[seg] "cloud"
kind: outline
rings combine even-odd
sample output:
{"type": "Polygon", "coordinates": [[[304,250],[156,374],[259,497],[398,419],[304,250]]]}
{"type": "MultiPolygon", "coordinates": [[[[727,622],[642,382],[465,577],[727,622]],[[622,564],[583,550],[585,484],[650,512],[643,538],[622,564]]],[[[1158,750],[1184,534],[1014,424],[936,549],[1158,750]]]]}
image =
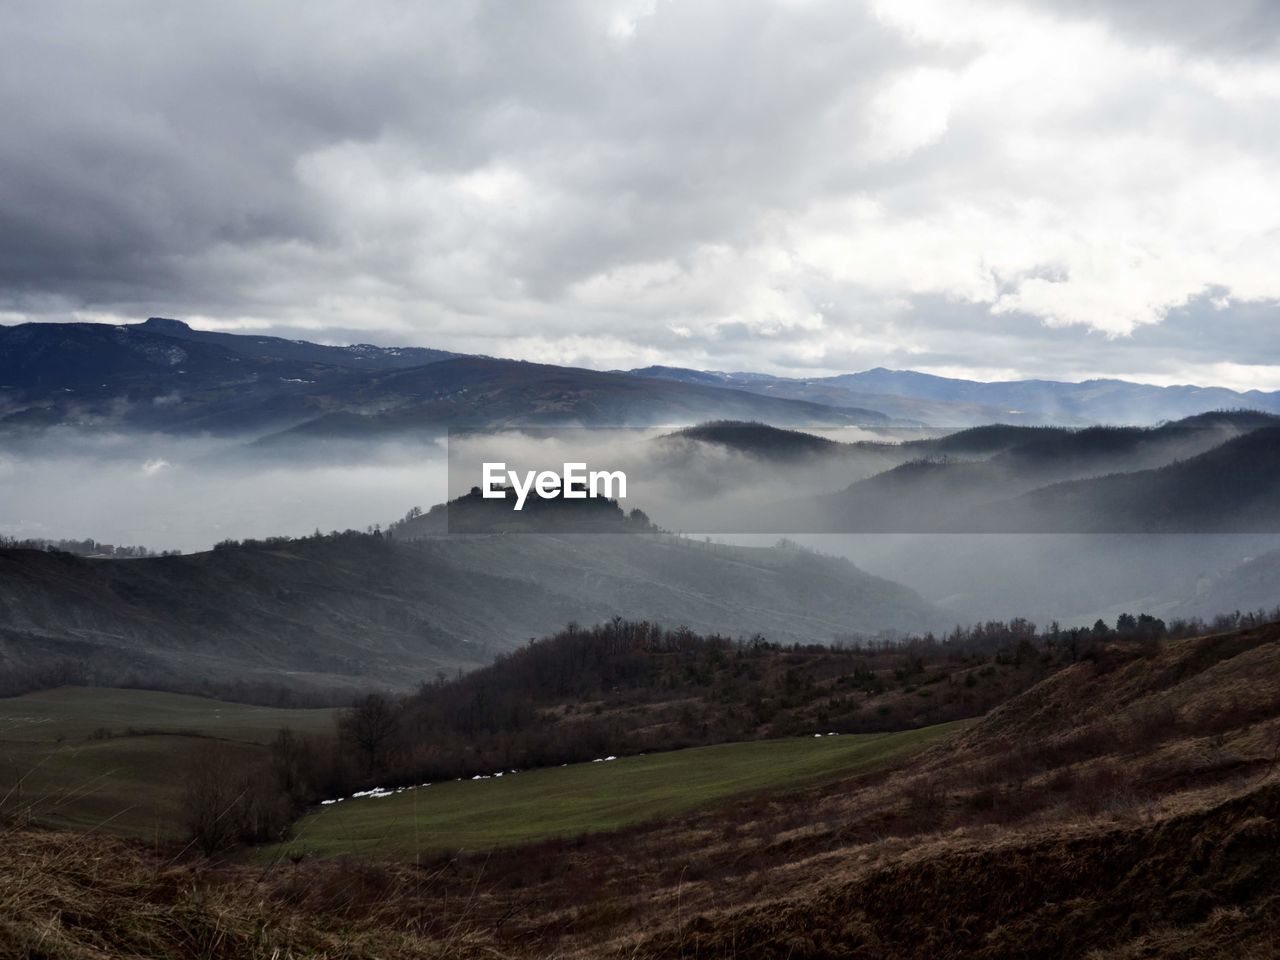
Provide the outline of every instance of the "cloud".
{"type": "Polygon", "coordinates": [[[803,373],[900,364],[1066,376],[1082,371],[1270,384],[1275,364],[1241,349],[1276,318],[1280,139],[1273,126],[1280,73],[1260,51],[1277,32],[1274,4],[1088,4],[905,0],[857,4],[834,0],[602,0],[517,4],[473,0],[447,5],[245,2],[177,11],[155,0],[112,0],[66,8],[29,4],[12,12],[0,47],[6,135],[0,142],[0,314],[7,320],[182,316],[199,325],[343,340],[379,340],[606,367],[658,362],[803,373]],[[1187,317],[1213,333],[1189,347],[1187,317]]]}

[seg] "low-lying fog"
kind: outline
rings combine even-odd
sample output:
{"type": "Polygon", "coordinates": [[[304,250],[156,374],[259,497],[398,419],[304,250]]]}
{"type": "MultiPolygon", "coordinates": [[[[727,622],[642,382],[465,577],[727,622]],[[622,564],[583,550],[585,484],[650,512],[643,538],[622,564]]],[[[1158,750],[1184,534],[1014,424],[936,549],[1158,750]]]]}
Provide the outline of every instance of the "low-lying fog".
{"type": "Polygon", "coordinates": [[[114,435],[47,437],[43,442],[0,453],[0,534],[17,538],[90,539],[117,545],[142,545],[152,549],[204,550],[223,539],[308,534],[315,530],[360,529],[397,520],[414,504],[425,508],[445,498],[446,462],[443,444],[373,444],[316,448],[306,453],[264,455],[247,449],[242,442],[114,435]]]}
{"type": "MultiPolygon", "coordinates": [[[[591,469],[625,470],[630,482],[624,508],[640,507],[661,527],[743,544],[772,545],[781,534],[725,533],[724,519],[742,518],[741,531],[758,530],[761,509],[789,498],[842,489],[857,479],[886,468],[874,450],[865,456],[797,463],[762,460],[724,447],[663,438],[669,430],[591,431],[539,436],[509,433],[417,442],[313,443],[289,451],[263,450],[243,441],[53,432],[0,452],[0,534],[18,538],[77,539],[189,552],[207,549],[217,541],[386,525],[414,506],[427,508],[480,483],[480,462],[501,459],[514,469],[559,469],[564,461],[587,460],[591,469]]],[[[1135,609],[1169,616],[1223,612],[1222,605],[1280,603],[1280,590],[1270,568],[1254,566],[1247,577],[1234,574],[1241,564],[1280,548],[1277,535],[805,534],[790,538],[825,553],[843,556],[870,572],[908,585],[961,621],[1018,616],[1073,625],[1135,609]],[[1236,580],[1254,585],[1233,590],[1236,580]]],[[[844,430],[837,440],[887,439],[884,435],[844,430]]]]}
{"type": "MultiPolygon", "coordinates": [[[[1280,534],[797,534],[787,539],[822,553],[845,557],[864,570],[911,587],[962,622],[1025,616],[1045,625],[1056,618],[1065,626],[1091,625],[1099,616],[1111,623],[1122,612],[1146,612],[1162,616],[1213,615],[1280,604],[1279,563],[1263,569],[1259,558],[1280,549],[1280,534]]],[[[743,534],[714,537],[727,543],[761,546],[777,543],[776,535],[743,534]]]]}

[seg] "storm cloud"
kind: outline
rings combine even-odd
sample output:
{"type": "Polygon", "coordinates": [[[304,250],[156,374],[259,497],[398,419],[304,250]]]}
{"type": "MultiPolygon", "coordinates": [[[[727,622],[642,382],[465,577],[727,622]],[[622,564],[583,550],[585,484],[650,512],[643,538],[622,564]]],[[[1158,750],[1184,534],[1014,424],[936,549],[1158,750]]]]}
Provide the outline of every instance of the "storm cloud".
{"type": "Polygon", "coordinates": [[[1274,4],[1111,4],[786,0],[491,2],[238,2],[182,8],[149,0],[95,3],[13,5],[7,12],[0,70],[0,320],[133,320],[159,313],[209,328],[258,330],[331,342],[373,340],[600,367],[664,363],[797,374],[842,372],[882,365],[981,377],[1102,375],[1280,389],[1277,338],[1280,135],[1273,120],[1280,96],[1274,4]]]}

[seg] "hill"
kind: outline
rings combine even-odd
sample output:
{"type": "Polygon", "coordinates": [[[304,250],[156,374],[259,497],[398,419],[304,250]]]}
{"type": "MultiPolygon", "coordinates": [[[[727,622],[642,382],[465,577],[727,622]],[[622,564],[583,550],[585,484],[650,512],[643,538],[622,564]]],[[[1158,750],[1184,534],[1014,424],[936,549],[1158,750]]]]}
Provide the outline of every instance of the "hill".
{"type": "Polygon", "coordinates": [[[996,504],[973,515],[974,529],[1068,532],[1224,532],[1247,533],[1280,531],[1280,427],[1270,426],[1255,430],[1202,453],[1158,468],[1054,484],[1006,503],[996,504]]]}
{"type": "Polygon", "coordinates": [[[836,407],[851,405],[870,407],[900,419],[937,425],[964,426],[996,422],[1030,425],[1083,426],[1100,423],[1149,425],[1226,408],[1244,408],[1280,414],[1280,392],[1244,391],[1186,385],[1162,387],[1111,379],[1090,380],[1077,383],[1040,380],[983,382],[937,376],[913,371],[878,368],[857,373],[799,379],[752,373],[726,373],[657,366],[632,370],[637,375],[705,384],[827,404],[836,407]]]}
{"type": "Polygon", "coordinates": [[[502,775],[418,785],[390,795],[356,797],[321,806],[294,826],[289,841],[254,852],[255,860],[290,857],[409,857],[514,846],[540,840],[585,836],[671,816],[737,796],[785,791],[891,767],[962,729],[964,721],[899,732],[730,743],[606,759],[502,775]]]}
{"type": "MultiPolygon", "coordinates": [[[[182,838],[190,823],[193,762],[217,767],[224,782],[254,781],[253,804],[273,812],[265,829],[257,816],[246,816],[241,827],[260,840],[278,841],[292,816],[328,797],[385,799],[386,785],[403,792],[427,781],[447,783],[516,768],[556,770],[608,756],[654,754],[635,774],[652,802],[638,805],[603,780],[586,777],[596,796],[566,820],[550,811],[539,829],[466,804],[470,794],[435,790],[425,800],[448,796],[439,816],[466,820],[493,842],[520,842],[542,835],[557,821],[563,831],[603,829],[757,788],[787,788],[793,778],[830,779],[861,765],[898,758],[943,732],[947,722],[976,716],[1063,665],[1066,648],[1033,650],[1034,628],[1023,622],[985,625],[940,641],[926,637],[893,644],[823,646],[744,641],[618,620],[592,628],[571,626],[462,676],[436,678],[408,696],[365,695],[350,710],[270,708],[147,690],[67,686],[0,700],[0,818],[155,837],[182,838]],[[839,745],[822,747],[793,739],[817,731],[851,736],[839,745]],[[681,748],[718,746],[726,749],[677,755],[681,748]]],[[[340,849],[334,828],[379,832],[406,812],[397,804],[375,804],[379,817],[326,817],[309,841],[325,836],[324,850],[340,849]]],[[[559,796],[585,775],[535,777],[534,796],[559,796]]],[[[443,840],[428,835],[417,849],[437,849],[443,840]]],[[[410,813],[422,807],[418,797],[405,797],[410,813]]]]}
{"type": "Polygon", "coordinates": [[[560,534],[641,533],[660,532],[640,509],[624,512],[616,499],[590,494],[587,489],[575,487],[585,496],[569,498],[559,489],[549,498],[530,493],[518,512],[514,509],[518,499],[515,489],[506,486],[501,497],[485,498],[478,487],[467,494],[434,506],[424,514],[392,526],[391,532],[418,537],[429,535],[500,533],[556,533],[560,534]]]}
{"type": "Polygon", "coordinates": [[[1094,427],[1083,429],[996,427],[977,428],[946,437],[902,443],[901,454],[915,457],[835,493],[812,497],[785,508],[780,520],[795,529],[900,532],[1254,532],[1280,529],[1268,506],[1276,489],[1275,460],[1280,441],[1276,417],[1248,412],[1218,412],[1151,428],[1094,427]]]}
{"type": "Polygon", "coordinates": [[[272,438],[269,443],[428,432],[438,434],[450,426],[527,424],[640,425],[683,423],[715,416],[804,424],[886,423],[889,419],[873,409],[833,408],[817,403],[599,371],[470,356],[419,348],[385,348],[364,344],[336,347],[275,338],[194,330],[180,321],[154,317],[142,324],[114,325],[84,323],[0,325],[0,428],[32,431],[55,425],[272,438]]]}
{"type": "Polygon", "coordinates": [[[160,334],[184,341],[216,345],[241,356],[295,361],[347,368],[361,372],[414,367],[461,356],[455,352],[419,347],[382,347],[366,343],[343,346],[323,345],[300,340],[276,337],[197,330],[182,321],[168,318],[151,317],[136,327],[142,331],[160,334]]]}
{"type": "Polygon", "coordinates": [[[467,356],[422,367],[377,374],[348,385],[334,410],[269,441],[402,434],[432,428],[529,425],[538,426],[644,426],[685,423],[717,417],[766,420],[792,424],[884,424],[889,419],[875,410],[836,409],[809,402],[767,398],[741,391],[633,377],[629,375],[516,361],[467,356]]]}
{"type": "Polygon", "coordinates": [[[274,709],[153,691],[100,688],[61,688],[0,700],[0,821],[21,822],[155,839],[180,840],[184,832],[184,782],[193,759],[214,746],[240,766],[251,768],[266,763],[270,746],[285,728],[300,736],[332,735],[337,711],[329,709],[274,709]]]}
{"type": "Polygon", "coordinates": [[[561,424],[662,425],[713,419],[758,420],[782,426],[922,424],[961,426],[989,423],[1084,425],[1097,422],[1150,424],[1229,407],[1280,412],[1280,394],[1185,386],[1159,387],[1109,380],[1068,383],[1037,381],[982,383],[880,369],[828,377],[799,379],[752,373],[722,373],[662,367],[606,372],[460,355],[441,350],[361,344],[338,347],[272,337],[195,330],[179,320],[154,317],[141,324],[115,325],[81,323],[0,325],[0,426],[10,430],[34,430],[57,425],[232,434],[349,437],[362,431],[392,434],[451,425],[561,424]]]}
{"type": "Polygon", "coordinates": [[[140,685],[190,692],[215,691],[250,700],[274,697],[281,688],[338,691],[375,687],[409,689],[442,671],[469,669],[571,620],[590,623],[616,616],[650,618],[709,632],[764,633],[782,642],[828,640],[835,634],[935,627],[941,616],[913,592],[838,560],[794,549],[717,547],[663,535],[623,534],[430,537],[423,534],[423,517],[397,530],[396,539],[354,533],[225,545],[208,553],[129,560],[96,560],[39,551],[0,550],[0,661],[11,692],[72,681],[140,685]]]}
{"type": "Polygon", "coordinates": [[[710,444],[771,460],[792,460],[845,452],[848,446],[829,439],[800,431],[781,428],[758,422],[723,420],[698,424],[661,436],[656,442],[669,447],[688,441],[710,444]]]}
{"type": "MultiPolygon", "coordinates": [[[[59,951],[143,952],[139,945],[178,942],[217,925],[227,956],[251,956],[256,944],[297,952],[341,941],[348,956],[673,957],[733,955],[755,960],[800,956],[1016,958],[1269,956],[1280,916],[1280,878],[1274,870],[1280,795],[1275,759],[1280,729],[1280,630],[1273,626],[1158,644],[1125,641],[1104,646],[1010,700],[956,737],[894,767],[856,771],[839,781],[741,797],[604,834],[410,862],[185,866],[168,853],[101,839],[12,831],[0,862],[9,890],[3,932],[15,943],[56,945],[59,951]]],[[[588,775],[610,777],[617,764],[598,764],[588,775]]]]}

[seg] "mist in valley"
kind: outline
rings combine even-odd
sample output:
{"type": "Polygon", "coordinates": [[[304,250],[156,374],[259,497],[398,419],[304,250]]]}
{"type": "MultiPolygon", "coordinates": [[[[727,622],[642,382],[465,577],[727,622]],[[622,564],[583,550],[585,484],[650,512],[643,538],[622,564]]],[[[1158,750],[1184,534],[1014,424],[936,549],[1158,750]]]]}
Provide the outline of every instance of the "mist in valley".
{"type": "MultiPolygon", "coordinates": [[[[847,558],[865,571],[906,585],[962,622],[1023,616],[1045,625],[1056,619],[1065,627],[1091,625],[1098,617],[1112,623],[1120,613],[1141,611],[1164,617],[1201,616],[1274,605],[1277,593],[1264,582],[1243,593],[1228,593],[1240,568],[1268,564],[1280,567],[1280,534],[1089,535],[1085,534],[794,534],[790,539],[811,550],[847,558]]],[[[778,541],[772,534],[716,535],[725,543],[760,546],[778,541]]]]}
{"type": "Polygon", "coordinates": [[[394,521],[415,504],[427,505],[444,499],[446,462],[442,444],[370,443],[295,448],[287,456],[256,451],[241,440],[180,438],[147,434],[66,435],[56,432],[0,453],[0,535],[18,539],[93,539],[103,543],[142,545],[154,550],[177,549],[186,552],[205,550],[225,539],[307,535],[317,530],[364,529],[394,521]]]}
{"type": "MultiPolygon", "coordinates": [[[[1210,616],[1235,606],[1274,603],[1268,574],[1280,553],[1280,535],[1265,533],[1211,534],[1034,534],[915,532],[836,533],[837,523],[787,526],[788,507],[846,496],[868,480],[896,491],[893,469],[918,457],[911,442],[937,437],[946,431],[838,429],[807,432],[837,443],[795,456],[707,441],[671,427],[658,428],[471,431],[425,441],[317,441],[265,448],[248,439],[176,438],[168,435],[52,430],[10,445],[0,458],[0,534],[17,539],[80,539],[194,552],[223,541],[388,526],[413,507],[430,508],[480,485],[482,462],[504,462],[512,470],[560,470],[566,462],[586,462],[590,470],[622,470],[629,480],[623,510],[639,508],[662,530],[738,545],[772,546],[783,536],[811,550],[849,560],[866,572],[909,587],[956,622],[1022,616],[1072,627],[1137,609],[1162,616],[1210,616]],[[1245,565],[1251,577],[1234,576],[1245,565]]],[[[979,456],[943,460],[925,499],[903,497],[899,510],[1014,492],[1057,473],[979,456]]],[[[1224,434],[1197,431],[1144,444],[1127,462],[1148,469],[1201,452],[1224,434]]],[[[1117,456],[1069,463],[1065,475],[1090,476],[1122,462],[1117,456]]],[[[587,554],[589,543],[562,537],[561,549],[587,554]]]]}

